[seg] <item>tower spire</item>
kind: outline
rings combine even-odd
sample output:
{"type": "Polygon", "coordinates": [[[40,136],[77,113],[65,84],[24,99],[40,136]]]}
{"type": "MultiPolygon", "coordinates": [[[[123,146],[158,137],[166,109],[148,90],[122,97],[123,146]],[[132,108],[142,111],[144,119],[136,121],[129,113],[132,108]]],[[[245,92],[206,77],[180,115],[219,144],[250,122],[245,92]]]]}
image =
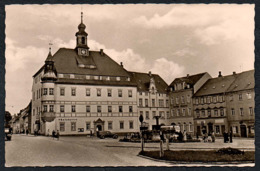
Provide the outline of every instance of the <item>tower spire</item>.
{"type": "Polygon", "coordinates": [[[83,12],[81,10],[81,23],[83,23],[83,12]]]}

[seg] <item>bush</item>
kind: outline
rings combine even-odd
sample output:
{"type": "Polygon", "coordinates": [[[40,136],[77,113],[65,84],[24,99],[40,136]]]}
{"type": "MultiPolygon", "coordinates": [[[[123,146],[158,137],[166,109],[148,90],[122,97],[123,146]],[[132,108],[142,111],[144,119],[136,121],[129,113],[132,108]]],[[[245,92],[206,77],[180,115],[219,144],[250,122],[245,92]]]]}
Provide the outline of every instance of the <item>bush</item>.
{"type": "Polygon", "coordinates": [[[227,148],[222,148],[217,151],[217,153],[223,154],[234,155],[243,155],[244,153],[244,151],[241,151],[241,150],[229,147],[227,148]]]}

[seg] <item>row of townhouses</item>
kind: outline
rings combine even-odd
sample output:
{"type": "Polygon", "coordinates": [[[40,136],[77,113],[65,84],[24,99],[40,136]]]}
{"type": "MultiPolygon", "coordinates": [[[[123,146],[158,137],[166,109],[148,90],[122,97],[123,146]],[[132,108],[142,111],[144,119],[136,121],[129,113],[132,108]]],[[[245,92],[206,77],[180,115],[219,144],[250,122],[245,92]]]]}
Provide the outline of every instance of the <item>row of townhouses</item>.
{"type": "Polygon", "coordinates": [[[203,129],[209,132],[214,130],[217,135],[221,135],[226,130],[232,130],[234,135],[248,137],[254,135],[254,71],[249,71],[222,77],[221,72],[217,78],[212,78],[208,73],[204,73],[177,78],[168,86],[166,82],[158,75],[151,73],[130,72],[123,67],[123,63],[118,64],[112,59],[101,49],[98,51],[91,51],[88,46],[87,35],[81,16],[81,22],[78,27],[78,32],[75,34],[76,38],[76,47],[73,49],[61,48],[53,55],[49,52],[44,65],[33,75],[32,96],[32,100],[31,133],[36,129],[42,134],[47,134],[55,130],[59,130],[61,135],[76,135],[93,133],[106,130],[119,133],[138,132],[140,125],[138,118],[142,115],[150,130],[155,123],[154,116],[160,116],[160,124],[169,125],[179,125],[182,131],[186,130],[190,134],[201,133],[203,129]]]}

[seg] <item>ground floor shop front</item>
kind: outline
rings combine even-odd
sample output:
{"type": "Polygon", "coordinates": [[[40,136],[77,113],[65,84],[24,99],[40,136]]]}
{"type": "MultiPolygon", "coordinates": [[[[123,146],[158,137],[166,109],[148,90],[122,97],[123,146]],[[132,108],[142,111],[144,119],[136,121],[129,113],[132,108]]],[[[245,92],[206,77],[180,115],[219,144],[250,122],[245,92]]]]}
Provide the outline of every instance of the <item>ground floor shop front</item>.
{"type": "Polygon", "coordinates": [[[218,136],[222,136],[225,131],[229,132],[228,127],[228,125],[227,118],[208,118],[200,119],[196,118],[198,119],[194,119],[194,126],[196,135],[198,135],[200,136],[204,134],[211,134],[214,130],[215,135],[218,136]]]}
{"type": "Polygon", "coordinates": [[[250,137],[250,138],[255,136],[255,129],[254,120],[239,120],[237,121],[231,121],[229,122],[230,130],[232,131],[233,135],[233,136],[240,137],[250,137]]]}
{"type": "Polygon", "coordinates": [[[140,123],[139,125],[138,117],[91,117],[93,118],[85,117],[68,117],[70,118],[62,117],[56,117],[53,121],[47,122],[48,121],[45,122],[41,121],[40,124],[39,133],[45,135],[51,135],[52,131],[59,131],[60,135],[96,135],[97,132],[102,131],[112,131],[110,132],[121,134],[133,132],[138,132],[140,123]]]}

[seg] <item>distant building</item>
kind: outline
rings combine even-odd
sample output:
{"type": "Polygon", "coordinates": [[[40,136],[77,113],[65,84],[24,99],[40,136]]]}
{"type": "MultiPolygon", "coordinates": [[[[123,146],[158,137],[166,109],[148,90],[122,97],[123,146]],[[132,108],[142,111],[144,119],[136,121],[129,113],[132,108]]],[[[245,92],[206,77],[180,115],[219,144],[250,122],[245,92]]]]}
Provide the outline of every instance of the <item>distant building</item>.
{"type": "Polygon", "coordinates": [[[154,116],[160,116],[159,123],[160,124],[166,125],[167,124],[167,120],[169,117],[169,107],[168,86],[167,84],[159,75],[155,74],[150,73],[152,72],[146,73],[131,72],[132,76],[134,82],[135,81],[137,85],[137,101],[138,111],[139,115],[143,115],[144,121],[145,122],[149,125],[149,129],[151,130],[153,125],[156,125],[156,122],[154,116]]]}
{"type": "Polygon", "coordinates": [[[235,80],[228,89],[226,94],[226,98],[228,118],[229,130],[232,131],[234,136],[249,137],[254,137],[255,133],[254,130],[255,114],[254,110],[255,106],[255,95],[254,86],[255,88],[254,70],[250,70],[250,71],[243,72],[238,74],[234,73],[234,75],[237,75],[235,80]]]}
{"type": "Polygon", "coordinates": [[[168,120],[168,123],[172,125],[176,125],[180,126],[181,131],[186,131],[187,133],[194,134],[193,110],[192,96],[198,91],[198,90],[211,76],[207,73],[200,73],[202,74],[190,75],[185,76],[187,77],[176,78],[170,85],[170,106],[171,116],[168,120]]]}

